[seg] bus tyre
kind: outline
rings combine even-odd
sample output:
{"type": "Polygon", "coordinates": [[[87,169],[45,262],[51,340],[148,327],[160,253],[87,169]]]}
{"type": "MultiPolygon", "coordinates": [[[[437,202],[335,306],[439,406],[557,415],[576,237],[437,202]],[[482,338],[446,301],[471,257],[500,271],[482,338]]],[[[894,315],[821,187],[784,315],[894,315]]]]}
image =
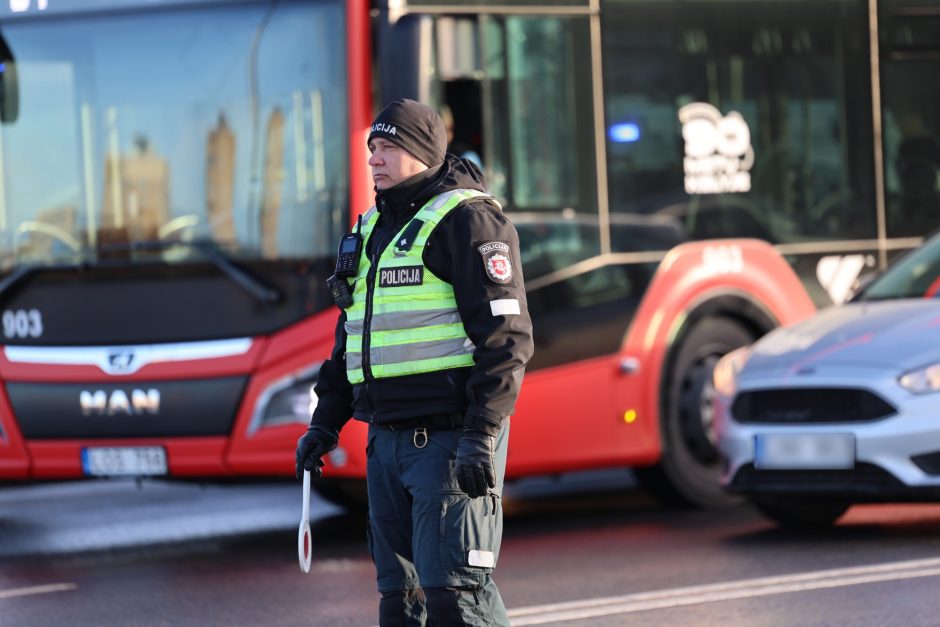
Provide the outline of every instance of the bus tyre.
{"type": "Polygon", "coordinates": [[[832,526],[849,508],[850,504],[844,502],[802,499],[798,497],[784,497],[762,496],[751,498],[753,505],[764,515],[784,527],[799,529],[824,529],[832,526]]]}
{"type": "Polygon", "coordinates": [[[726,493],[719,484],[719,458],[715,444],[712,403],[714,396],[712,373],[719,358],[730,351],[755,341],[752,333],[739,323],[725,317],[710,317],[700,321],[683,334],[671,353],[663,380],[661,414],[662,452],[660,462],[655,466],[637,469],[636,476],[641,485],[660,500],[670,505],[702,507],[725,507],[739,503],[741,498],[726,493]]]}
{"type": "Polygon", "coordinates": [[[313,488],[325,500],[351,511],[364,511],[368,509],[368,500],[365,480],[351,479],[336,479],[322,478],[314,481],[313,488]]]}

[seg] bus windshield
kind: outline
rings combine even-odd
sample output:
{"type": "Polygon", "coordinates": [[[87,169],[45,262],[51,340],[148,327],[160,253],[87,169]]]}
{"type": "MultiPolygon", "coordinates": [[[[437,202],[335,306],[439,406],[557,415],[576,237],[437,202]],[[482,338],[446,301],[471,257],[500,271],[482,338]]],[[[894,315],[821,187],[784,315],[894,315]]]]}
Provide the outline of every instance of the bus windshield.
{"type": "Polygon", "coordinates": [[[9,52],[3,68],[15,70],[18,112],[0,128],[0,267],[89,264],[118,255],[128,261],[173,263],[205,261],[191,242],[209,243],[231,256],[253,261],[329,256],[345,222],[347,191],[345,34],[343,3],[326,1],[314,3],[240,3],[224,6],[157,9],[9,20],[0,24],[0,33],[9,52]]]}

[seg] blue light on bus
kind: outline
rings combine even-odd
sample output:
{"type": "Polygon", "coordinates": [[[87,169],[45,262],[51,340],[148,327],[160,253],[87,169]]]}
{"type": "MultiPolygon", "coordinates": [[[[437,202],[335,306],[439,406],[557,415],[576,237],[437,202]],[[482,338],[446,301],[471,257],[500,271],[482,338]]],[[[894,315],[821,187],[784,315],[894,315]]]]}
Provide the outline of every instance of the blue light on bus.
{"type": "Polygon", "coordinates": [[[0,73],[1,73],[5,72],[6,68],[5,63],[0,62],[0,73]]]}
{"type": "Polygon", "coordinates": [[[613,124],[609,129],[608,133],[611,141],[621,143],[629,143],[638,141],[640,138],[640,130],[637,124],[630,122],[613,124]]]}

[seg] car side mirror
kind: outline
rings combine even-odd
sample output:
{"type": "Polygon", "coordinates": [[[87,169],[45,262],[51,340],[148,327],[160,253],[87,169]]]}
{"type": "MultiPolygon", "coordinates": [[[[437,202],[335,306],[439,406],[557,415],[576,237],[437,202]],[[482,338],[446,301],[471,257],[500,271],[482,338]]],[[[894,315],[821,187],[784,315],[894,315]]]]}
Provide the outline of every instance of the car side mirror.
{"type": "Polygon", "coordinates": [[[862,296],[862,295],[869,285],[879,276],[880,272],[869,272],[861,275],[857,278],[853,285],[849,296],[845,302],[850,302],[855,300],[862,296]]]}

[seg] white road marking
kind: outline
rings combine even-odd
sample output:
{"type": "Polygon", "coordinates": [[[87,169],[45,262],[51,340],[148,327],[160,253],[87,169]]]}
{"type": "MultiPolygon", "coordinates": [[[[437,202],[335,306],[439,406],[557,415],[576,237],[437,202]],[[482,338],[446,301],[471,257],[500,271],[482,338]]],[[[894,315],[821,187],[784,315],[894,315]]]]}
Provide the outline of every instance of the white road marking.
{"type": "Polygon", "coordinates": [[[922,577],[940,576],[940,557],[864,566],[852,567],[694,586],[618,596],[518,608],[509,611],[513,626],[548,624],[597,617],[771,595],[922,577]]]}
{"type": "Polygon", "coordinates": [[[59,583],[4,590],[0,590],[0,599],[4,599],[25,596],[67,591],[77,589],[77,585],[73,583],[59,583]]]}

